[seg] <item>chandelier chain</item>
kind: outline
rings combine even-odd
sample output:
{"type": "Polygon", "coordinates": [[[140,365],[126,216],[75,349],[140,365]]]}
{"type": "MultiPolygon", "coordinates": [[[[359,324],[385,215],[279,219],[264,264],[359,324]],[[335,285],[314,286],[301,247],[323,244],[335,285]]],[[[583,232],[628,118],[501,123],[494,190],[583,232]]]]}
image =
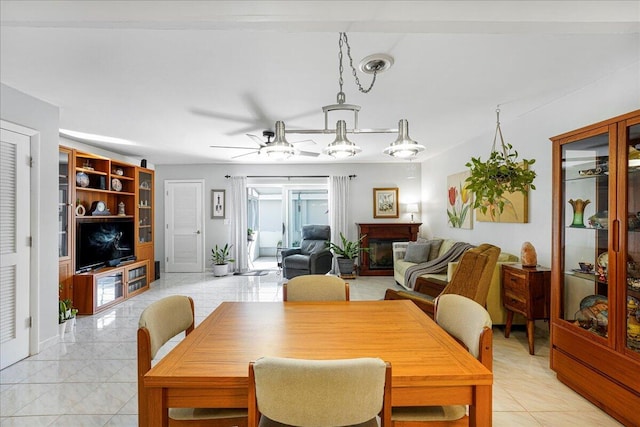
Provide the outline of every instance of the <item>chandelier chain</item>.
{"type": "Polygon", "coordinates": [[[339,80],[340,88],[340,92],[342,92],[343,80],[342,75],[343,71],[343,67],[342,63],[343,55],[342,50],[345,43],[347,47],[347,55],[349,59],[349,64],[352,70],[353,75],[356,83],[360,92],[367,93],[371,91],[375,83],[378,70],[373,70],[373,77],[371,83],[369,87],[365,89],[362,85],[357,75],[357,71],[353,64],[353,59],[351,53],[351,48],[349,44],[347,35],[345,32],[341,32],[339,42],[339,66],[340,76],[339,80]]]}
{"type": "Polygon", "coordinates": [[[500,137],[501,148],[502,152],[505,157],[507,156],[507,147],[504,140],[500,125],[500,110],[499,105],[496,109],[496,128],[492,148],[492,152],[496,152],[496,144],[498,136],[500,137]]]}

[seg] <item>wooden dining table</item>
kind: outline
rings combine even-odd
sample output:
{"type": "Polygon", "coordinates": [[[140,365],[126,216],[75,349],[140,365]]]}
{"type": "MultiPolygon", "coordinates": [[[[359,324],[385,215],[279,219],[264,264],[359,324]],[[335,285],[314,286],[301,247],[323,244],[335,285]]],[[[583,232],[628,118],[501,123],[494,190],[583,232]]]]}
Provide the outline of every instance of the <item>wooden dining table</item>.
{"type": "Polygon", "coordinates": [[[453,404],[470,405],[470,426],[490,426],[492,419],[492,373],[408,299],[385,301],[309,302],[224,302],[144,376],[144,385],[148,392],[147,412],[140,414],[141,426],[147,420],[149,426],[167,426],[169,407],[201,407],[246,408],[248,399],[248,363],[264,356],[272,356],[309,359],[335,359],[365,357],[378,357],[392,364],[392,406],[449,405],[453,404]]]}

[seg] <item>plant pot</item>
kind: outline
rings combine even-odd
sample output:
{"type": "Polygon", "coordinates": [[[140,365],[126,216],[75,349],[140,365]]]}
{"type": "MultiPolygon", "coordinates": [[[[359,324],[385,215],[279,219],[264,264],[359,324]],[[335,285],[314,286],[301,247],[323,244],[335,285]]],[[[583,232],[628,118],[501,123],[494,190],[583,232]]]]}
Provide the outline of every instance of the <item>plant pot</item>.
{"type": "Polygon", "coordinates": [[[65,322],[59,323],[58,330],[60,339],[61,338],[63,338],[66,330],[67,324],[66,320],[65,322]]]}
{"type": "Polygon", "coordinates": [[[73,316],[66,322],[64,323],[69,323],[69,324],[68,328],[72,328],[71,329],[75,328],[76,324],[76,318],[77,317],[73,316]]]}
{"type": "Polygon", "coordinates": [[[355,269],[355,260],[349,258],[339,257],[337,258],[338,268],[341,275],[352,275],[355,269]]]}
{"type": "Polygon", "coordinates": [[[228,264],[214,264],[213,267],[213,273],[215,277],[226,276],[228,273],[228,264]]]}

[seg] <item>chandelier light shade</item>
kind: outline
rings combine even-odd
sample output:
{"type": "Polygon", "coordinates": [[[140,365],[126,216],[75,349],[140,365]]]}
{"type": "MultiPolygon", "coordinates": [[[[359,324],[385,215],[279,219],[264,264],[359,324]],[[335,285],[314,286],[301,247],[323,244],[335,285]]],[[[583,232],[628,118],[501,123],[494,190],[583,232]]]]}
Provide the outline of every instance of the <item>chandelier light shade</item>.
{"type": "Polygon", "coordinates": [[[345,158],[353,156],[361,151],[361,148],[347,139],[346,132],[346,122],[343,120],[339,120],[336,124],[336,139],[325,148],[323,152],[335,158],[345,158]]]}
{"type": "Polygon", "coordinates": [[[285,125],[283,121],[277,121],[275,125],[275,139],[260,149],[260,154],[265,154],[270,158],[276,160],[283,160],[288,158],[297,153],[292,144],[287,141],[285,137],[285,125]]]}
{"type": "Polygon", "coordinates": [[[424,151],[426,148],[410,138],[408,134],[408,121],[405,119],[400,119],[398,127],[398,137],[391,145],[384,150],[384,153],[399,158],[410,158],[415,156],[420,152],[424,151]]]}

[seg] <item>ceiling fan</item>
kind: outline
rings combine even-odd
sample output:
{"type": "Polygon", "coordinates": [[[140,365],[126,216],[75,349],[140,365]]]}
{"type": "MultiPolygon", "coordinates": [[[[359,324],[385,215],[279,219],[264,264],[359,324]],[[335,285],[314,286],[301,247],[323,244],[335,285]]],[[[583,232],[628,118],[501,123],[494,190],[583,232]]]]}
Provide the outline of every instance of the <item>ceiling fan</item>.
{"type": "MultiPolygon", "coordinates": [[[[275,136],[275,132],[270,130],[264,130],[261,135],[267,140],[264,141],[256,135],[250,134],[246,134],[256,143],[257,147],[224,146],[214,145],[209,146],[212,148],[220,148],[244,150],[250,150],[250,152],[230,157],[233,158],[237,158],[257,153],[260,154],[262,148],[268,147],[271,143],[272,138],[275,136]]],[[[318,157],[321,153],[308,151],[304,151],[296,149],[295,155],[299,156],[318,157]]],[[[307,139],[309,140],[293,141],[290,143],[294,145],[309,143],[315,144],[315,141],[307,139]]]]}
{"type": "MultiPolygon", "coordinates": [[[[255,94],[246,93],[242,95],[242,99],[246,105],[247,115],[242,115],[226,112],[221,112],[195,107],[189,109],[190,113],[203,117],[230,122],[236,122],[244,125],[242,128],[233,130],[225,134],[232,136],[239,135],[250,131],[271,126],[277,119],[267,112],[262,103],[258,99],[255,94]]],[[[301,112],[284,118],[284,121],[294,121],[297,119],[318,114],[319,110],[315,108],[312,110],[301,112]]]]}

